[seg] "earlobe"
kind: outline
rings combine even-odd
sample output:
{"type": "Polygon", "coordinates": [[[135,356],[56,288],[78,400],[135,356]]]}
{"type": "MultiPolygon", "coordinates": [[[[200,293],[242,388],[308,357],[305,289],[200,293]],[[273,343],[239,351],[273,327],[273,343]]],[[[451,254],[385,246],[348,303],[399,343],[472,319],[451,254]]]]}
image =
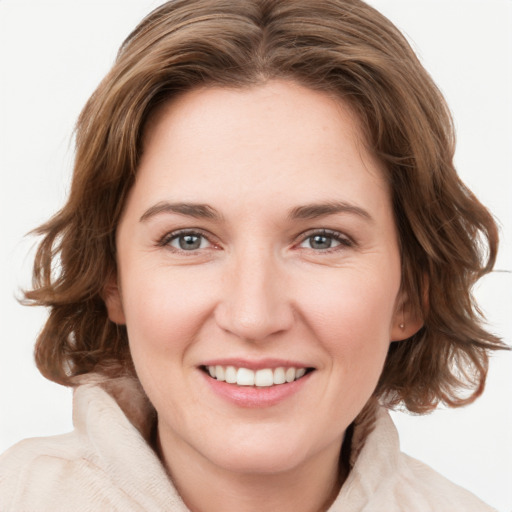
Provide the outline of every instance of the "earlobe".
{"type": "Polygon", "coordinates": [[[424,323],[422,315],[413,307],[408,297],[402,297],[402,299],[398,301],[398,303],[393,320],[391,331],[390,341],[402,341],[409,338],[418,332],[422,328],[424,323]]]}
{"type": "Polygon", "coordinates": [[[107,310],[109,319],[113,322],[119,325],[123,325],[126,323],[119,285],[116,277],[113,276],[106,284],[103,290],[102,297],[105,303],[107,310]]]}

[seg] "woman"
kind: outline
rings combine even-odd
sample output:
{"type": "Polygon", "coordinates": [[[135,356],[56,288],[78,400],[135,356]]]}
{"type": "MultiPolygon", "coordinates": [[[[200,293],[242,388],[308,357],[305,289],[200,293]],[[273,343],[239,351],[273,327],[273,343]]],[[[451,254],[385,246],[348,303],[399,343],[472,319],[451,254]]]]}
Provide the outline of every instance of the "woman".
{"type": "Polygon", "coordinates": [[[402,404],[413,412],[427,412],[441,402],[458,407],[474,400],[483,390],[488,352],[504,346],[482,328],[468,291],[474,282],[493,267],[498,238],[492,217],[459,180],[452,166],[453,148],[450,119],[441,96],[397,29],[372,9],[360,2],[227,2],[185,1],[167,3],[146,18],[124,43],[115,65],[86,106],[78,123],[76,165],[70,197],[64,209],[39,230],[44,237],[35,262],[35,285],[26,300],[52,308],[36,347],[36,360],[44,376],[75,388],[75,433],[53,440],[26,441],[2,457],[1,510],[253,510],[262,506],[285,510],[486,510],[479,500],[399,452],[395,433],[385,408],[402,404]],[[484,258],[478,240],[489,249],[484,258]]]}

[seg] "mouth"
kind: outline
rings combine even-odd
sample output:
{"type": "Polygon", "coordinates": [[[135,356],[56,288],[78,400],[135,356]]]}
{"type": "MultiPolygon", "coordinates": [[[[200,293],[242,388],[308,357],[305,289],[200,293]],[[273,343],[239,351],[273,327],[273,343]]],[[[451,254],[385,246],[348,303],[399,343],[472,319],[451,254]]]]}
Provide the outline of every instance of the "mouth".
{"type": "Polygon", "coordinates": [[[238,386],[264,388],[280,386],[294,382],[301,379],[306,375],[314,371],[314,368],[304,367],[289,367],[263,368],[256,370],[243,367],[216,365],[209,365],[200,367],[209,377],[217,381],[224,382],[238,386]]]}

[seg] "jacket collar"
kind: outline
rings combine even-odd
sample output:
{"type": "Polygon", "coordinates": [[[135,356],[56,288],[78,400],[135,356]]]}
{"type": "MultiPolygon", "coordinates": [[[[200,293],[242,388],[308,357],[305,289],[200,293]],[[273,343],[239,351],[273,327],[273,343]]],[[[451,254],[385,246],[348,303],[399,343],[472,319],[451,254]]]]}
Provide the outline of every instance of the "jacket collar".
{"type": "MultiPolygon", "coordinates": [[[[75,378],[73,422],[77,431],[86,438],[90,453],[87,458],[105,470],[119,487],[126,490],[134,500],[140,503],[144,510],[172,510],[178,512],[188,512],[151,445],[151,436],[156,420],[156,413],[137,379],[127,375],[116,378],[110,378],[97,374],[87,374],[75,378]]],[[[399,447],[398,435],[387,411],[378,405],[377,401],[371,400],[351,425],[348,458],[349,473],[337,497],[327,512],[349,512],[362,510],[370,497],[387,480],[387,476],[395,475],[398,463],[399,447]]]]}

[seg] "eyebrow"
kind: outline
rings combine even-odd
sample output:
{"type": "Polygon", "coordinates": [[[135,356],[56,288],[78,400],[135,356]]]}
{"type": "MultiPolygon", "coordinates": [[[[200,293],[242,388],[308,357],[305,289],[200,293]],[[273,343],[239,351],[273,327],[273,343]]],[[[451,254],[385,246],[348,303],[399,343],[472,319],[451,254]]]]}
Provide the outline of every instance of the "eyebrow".
{"type": "MultiPolygon", "coordinates": [[[[287,217],[291,220],[305,220],[318,218],[341,213],[346,213],[356,215],[366,220],[373,221],[372,217],[367,211],[360,207],[341,201],[332,201],[324,203],[315,203],[294,207],[289,212],[287,217]]],[[[223,216],[214,208],[206,204],[196,203],[171,203],[164,201],[158,203],[146,210],[140,218],[140,222],[144,222],[153,217],[162,213],[177,214],[200,219],[208,219],[218,221],[222,220],[223,216]]]]}
{"type": "Polygon", "coordinates": [[[160,202],[146,210],[140,218],[140,222],[144,222],[157,215],[164,213],[173,213],[200,219],[222,220],[222,216],[219,212],[207,204],[189,203],[171,203],[163,201],[165,202],[160,202]]]}
{"type": "Polygon", "coordinates": [[[324,203],[315,203],[296,207],[290,210],[288,217],[293,220],[299,219],[304,220],[312,219],[342,213],[346,213],[355,215],[369,221],[374,221],[368,211],[358,206],[341,201],[331,201],[324,203]]]}

